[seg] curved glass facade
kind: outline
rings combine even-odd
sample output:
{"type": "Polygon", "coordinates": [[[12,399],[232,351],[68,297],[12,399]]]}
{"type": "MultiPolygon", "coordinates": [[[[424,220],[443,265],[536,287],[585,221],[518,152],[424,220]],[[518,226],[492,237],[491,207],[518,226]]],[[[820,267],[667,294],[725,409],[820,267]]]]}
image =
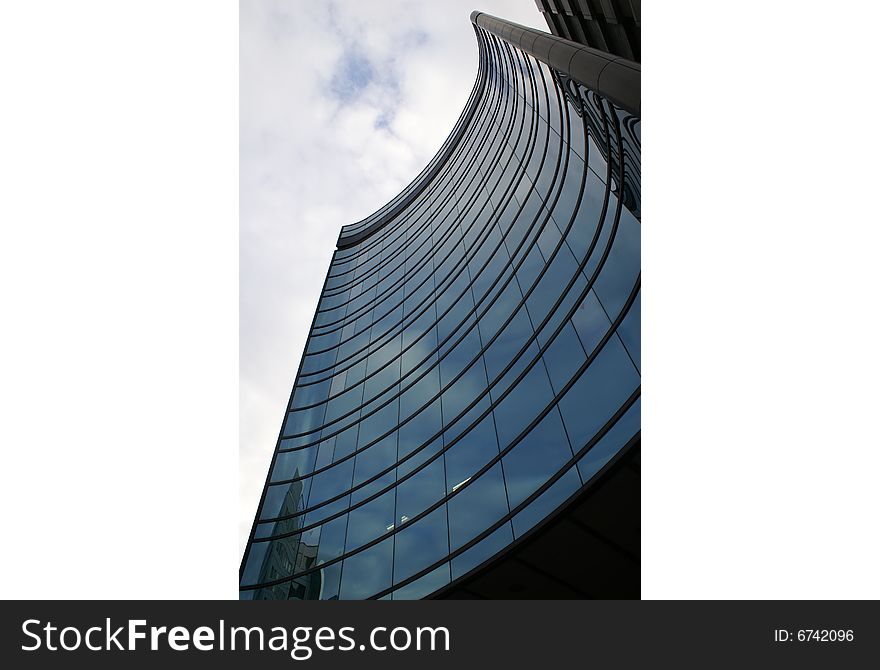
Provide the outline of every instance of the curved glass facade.
{"type": "Polygon", "coordinates": [[[480,53],[478,80],[464,113],[440,153],[413,184],[379,212],[343,230],[327,276],[243,563],[240,584],[242,599],[409,599],[429,596],[497,556],[590,486],[605,465],[640,436],[639,280],[640,274],[639,119],[501,38],[475,25],[480,53]]]}

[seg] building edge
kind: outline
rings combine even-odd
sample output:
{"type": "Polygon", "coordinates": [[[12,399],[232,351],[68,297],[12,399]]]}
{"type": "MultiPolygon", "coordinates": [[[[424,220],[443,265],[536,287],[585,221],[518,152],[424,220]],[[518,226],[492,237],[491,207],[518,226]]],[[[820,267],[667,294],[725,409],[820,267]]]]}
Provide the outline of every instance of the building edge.
{"type": "MultiPolygon", "coordinates": [[[[640,118],[640,64],[539,30],[527,27],[475,10],[470,15],[471,23],[530,54],[553,69],[597,93],[631,114],[640,118]]],[[[361,221],[343,226],[337,241],[337,249],[346,249],[363,241],[392,221],[412,203],[433,180],[455,151],[477,107],[487,79],[482,62],[471,95],[455,126],[439,151],[425,169],[400,193],[386,205],[361,221]]]]}

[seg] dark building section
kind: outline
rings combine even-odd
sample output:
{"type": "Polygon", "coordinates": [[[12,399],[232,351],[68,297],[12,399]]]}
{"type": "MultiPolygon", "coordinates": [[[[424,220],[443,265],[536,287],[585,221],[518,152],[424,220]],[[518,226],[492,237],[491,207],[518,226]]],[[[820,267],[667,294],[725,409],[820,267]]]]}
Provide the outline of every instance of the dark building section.
{"type": "Polygon", "coordinates": [[[635,598],[639,596],[640,306],[639,65],[474,11],[471,17],[479,47],[479,71],[470,99],[446,143],[417,179],[381,210],[341,231],[311,329],[242,565],[239,588],[242,599],[585,598],[635,598]]]}
{"type": "Polygon", "coordinates": [[[551,31],[554,35],[640,63],[640,0],[535,0],[551,31]]]}
{"type": "Polygon", "coordinates": [[[636,436],[587,486],[516,544],[501,553],[483,567],[429,597],[436,599],[640,599],[640,440],[636,436]]]}

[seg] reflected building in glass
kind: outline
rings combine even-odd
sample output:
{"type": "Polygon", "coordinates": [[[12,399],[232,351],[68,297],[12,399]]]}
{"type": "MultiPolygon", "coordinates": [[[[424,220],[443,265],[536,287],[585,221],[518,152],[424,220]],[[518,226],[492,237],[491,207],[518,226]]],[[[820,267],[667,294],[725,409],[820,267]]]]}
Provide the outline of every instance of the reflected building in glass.
{"type": "Polygon", "coordinates": [[[639,598],[640,315],[639,66],[629,60],[476,12],[471,16],[479,46],[479,70],[471,96],[456,125],[435,158],[407,188],[378,212],[342,229],[311,330],[242,565],[239,588],[242,599],[639,598]]]}

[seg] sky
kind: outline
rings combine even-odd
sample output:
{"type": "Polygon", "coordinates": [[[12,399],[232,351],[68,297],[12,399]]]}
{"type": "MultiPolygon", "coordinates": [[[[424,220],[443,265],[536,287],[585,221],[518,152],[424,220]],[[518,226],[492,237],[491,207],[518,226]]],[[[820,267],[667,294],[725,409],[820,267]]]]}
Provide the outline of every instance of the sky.
{"type": "Polygon", "coordinates": [[[366,217],[402,190],[433,157],[454,125],[472,89],[477,69],[477,46],[469,16],[474,9],[547,31],[547,26],[532,0],[241,0],[240,5],[240,491],[239,545],[243,553],[324,278],[341,228],[366,217]]]}

